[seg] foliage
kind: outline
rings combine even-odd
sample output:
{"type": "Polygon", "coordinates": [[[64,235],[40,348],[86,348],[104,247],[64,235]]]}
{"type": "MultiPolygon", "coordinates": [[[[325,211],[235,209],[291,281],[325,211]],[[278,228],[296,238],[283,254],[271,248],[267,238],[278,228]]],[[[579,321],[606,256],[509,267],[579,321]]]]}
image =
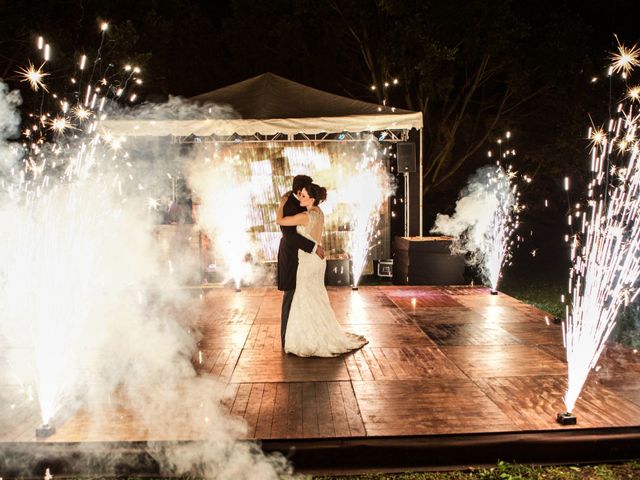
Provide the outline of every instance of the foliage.
{"type": "Polygon", "coordinates": [[[625,345],[636,349],[640,349],[640,302],[636,301],[625,308],[618,315],[616,327],[612,333],[611,339],[625,345]]]}
{"type": "Polygon", "coordinates": [[[532,109],[537,115],[536,121],[545,121],[557,108],[548,101],[538,102],[539,97],[556,98],[569,92],[564,82],[585,67],[586,57],[580,47],[584,42],[586,33],[583,21],[570,13],[566,2],[554,3],[552,8],[527,8],[508,1],[486,2],[479,0],[460,2],[406,2],[398,0],[365,0],[335,1],[328,0],[360,58],[360,79],[377,87],[374,92],[379,103],[386,99],[395,105],[423,112],[425,117],[425,158],[424,171],[426,191],[442,189],[448,181],[470,173],[471,169],[485,162],[486,150],[506,126],[531,121],[532,109]],[[400,94],[384,91],[384,83],[395,76],[400,78],[400,94]],[[556,68],[561,61],[564,69],[556,68]]]}

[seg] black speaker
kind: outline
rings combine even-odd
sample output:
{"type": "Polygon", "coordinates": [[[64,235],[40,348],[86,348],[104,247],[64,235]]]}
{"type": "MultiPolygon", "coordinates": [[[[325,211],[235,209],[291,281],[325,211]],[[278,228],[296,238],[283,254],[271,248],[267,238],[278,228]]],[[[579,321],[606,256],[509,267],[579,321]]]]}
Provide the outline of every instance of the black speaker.
{"type": "Polygon", "coordinates": [[[416,152],[415,143],[409,142],[405,143],[397,143],[397,159],[398,173],[412,173],[416,172],[416,152]]]}
{"type": "Polygon", "coordinates": [[[343,286],[351,284],[351,265],[349,259],[327,259],[325,275],[325,284],[333,286],[343,286]]]}

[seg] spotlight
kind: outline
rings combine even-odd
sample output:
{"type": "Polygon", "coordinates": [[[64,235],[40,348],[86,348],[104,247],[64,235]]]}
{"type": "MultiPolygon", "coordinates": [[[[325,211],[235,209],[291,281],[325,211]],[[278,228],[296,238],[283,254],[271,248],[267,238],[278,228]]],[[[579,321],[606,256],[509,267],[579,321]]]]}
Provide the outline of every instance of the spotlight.
{"type": "Polygon", "coordinates": [[[498,291],[497,290],[493,290],[493,288],[490,292],[491,295],[498,295],[498,291]]]}
{"type": "Polygon", "coordinates": [[[564,412],[566,413],[558,413],[556,419],[556,421],[560,424],[565,426],[570,425],[575,425],[577,424],[577,420],[576,416],[569,412],[564,412]]]}
{"type": "Polygon", "coordinates": [[[35,435],[36,433],[36,438],[46,438],[52,436],[55,432],[56,431],[54,426],[47,423],[36,428],[35,435]]]}

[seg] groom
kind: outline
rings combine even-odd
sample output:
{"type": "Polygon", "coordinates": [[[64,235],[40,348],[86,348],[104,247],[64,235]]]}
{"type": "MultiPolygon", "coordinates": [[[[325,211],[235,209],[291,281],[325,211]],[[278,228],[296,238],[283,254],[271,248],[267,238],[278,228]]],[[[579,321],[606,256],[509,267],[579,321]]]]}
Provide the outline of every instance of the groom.
{"type": "MultiPolygon", "coordinates": [[[[278,252],[278,265],[277,278],[278,290],[284,291],[281,318],[281,343],[284,350],[285,334],[290,310],[296,287],[296,279],[298,264],[298,249],[302,250],[308,253],[316,253],[320,258],[324,258],[324,251],[323,247],[297,233],[296,226],[281,226],[282,236],[278,252]]],[[[302,189],[308,187],[312,182],[312,178],[305,175],[298,175],[293,178],[292,191],[283,207],[284,216],[292,216],[307,210],[300,206],[299,195],[302,189]]]]}

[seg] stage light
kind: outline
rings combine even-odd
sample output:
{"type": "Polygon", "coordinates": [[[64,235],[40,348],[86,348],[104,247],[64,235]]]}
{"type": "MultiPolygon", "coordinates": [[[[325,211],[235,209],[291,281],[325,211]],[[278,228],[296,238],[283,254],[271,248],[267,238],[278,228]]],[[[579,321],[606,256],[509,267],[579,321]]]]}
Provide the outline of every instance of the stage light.
{"type": "Polygon", "coordinates": [[[54,426],[47,423],[36,428],[35,435],[36,433],[36,438],[46,438],[52,436],[55,432],[56,431],[54,426]]]}
{"type": "Polygon", "coordinates": [[[558,413],[556,419],[556,421],[560,424],[564,426],[571,425],[575,425],[577,424],[577,420],[576,416],[569,412],[564,412],[566,413],[558,413]]]}

